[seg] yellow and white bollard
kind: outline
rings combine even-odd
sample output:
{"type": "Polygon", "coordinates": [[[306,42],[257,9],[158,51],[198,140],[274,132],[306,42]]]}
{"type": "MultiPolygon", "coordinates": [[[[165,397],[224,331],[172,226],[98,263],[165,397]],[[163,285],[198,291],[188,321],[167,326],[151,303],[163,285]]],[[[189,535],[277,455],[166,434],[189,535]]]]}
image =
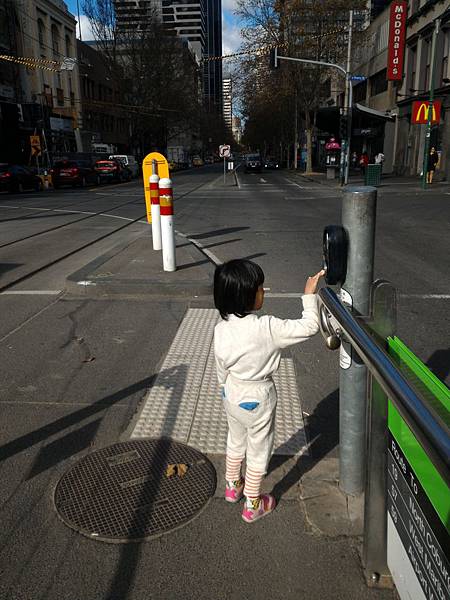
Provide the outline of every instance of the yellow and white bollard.
{"type": "Polygon", "coordinates": [[[159,182],[160,215],[161,225],[162,250],[163,258],[163,267],[165,271],[176,271],[175,243],[173,219],[173,200],[172,181],[168,178],[161,178],[159,182]]]}
{"type": "Polygon", "coordinates": [[[156,250],[161,250],[162,246],[161,233],[160,206],[159,187],[160,177],[155,173],[150,176],[150,188],[151,210],[151,221],[152,229],[153,249],[156,250]]]}

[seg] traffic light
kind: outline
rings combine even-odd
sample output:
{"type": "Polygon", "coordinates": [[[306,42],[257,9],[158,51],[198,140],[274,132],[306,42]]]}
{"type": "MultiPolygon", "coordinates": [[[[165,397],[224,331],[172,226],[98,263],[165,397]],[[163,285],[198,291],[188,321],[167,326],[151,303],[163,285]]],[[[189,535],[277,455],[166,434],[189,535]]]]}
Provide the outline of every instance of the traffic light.
{"type": "Polygon", "coordinates": [[[340,136],[341,140],[346,140],[348,137],[348,116],[346,115],[341,115],[340,120],[340,136]]]}
{"type": "Polygon", "coordinates": [[[279,68],[278,55],[278,49],[277,47],[270,49],[270,67],[271,69],[275,69],[279,68]]]}

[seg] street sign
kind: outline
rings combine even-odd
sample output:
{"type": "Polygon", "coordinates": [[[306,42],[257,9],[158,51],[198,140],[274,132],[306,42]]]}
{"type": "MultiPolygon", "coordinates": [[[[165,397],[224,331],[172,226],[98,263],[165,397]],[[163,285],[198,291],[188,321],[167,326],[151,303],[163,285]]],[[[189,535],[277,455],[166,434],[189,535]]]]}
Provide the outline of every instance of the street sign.
{"type": "Polygon", "coordinates": [[[349,77],[350,81],[364,81],[368,78],[367,77],[360,75],[353,75],[349,77]]]}
{"type": "MultiPolygon", "coordinates": [[[[430,101],[414,101],[412,107],[411,124],[427,124],[429,116],[429,109],[430,101]]],[[[432,106],[432,117],[431,124],[440,123],[441,105],[441,101],[433,101],[432,106]]]]}
{"type": "MultiPolygon", "coordinates": [[[[448,526],[448,516],[450,512],[450,497],[448,485],[432,463],[426,451],[390,399],[388,404],[387,493],[387,562],[399,595],[402,600],[409,598],[416,600],[449,599],[450,547],[450,538],[448,526]]],[[[449,423],[450,392],[398,338],[389,338],[389,353],[400,366],[403,373],[414,378],[425,392],[424,397],[444,422],[449,423]]]]}
{"type": "Polygon", "coordinates": [[[228,145],[223,145],[219,146],[219,156],[223,158],[226,158],[230,156],[231,147],[228,145]]]}
{"type": "Polygon", "coordinates": [[[40,156],[41,154],[41,147],[40,136],[38,135],[31,135],[30,137],[31,153],[32,156],[40,156]]]}

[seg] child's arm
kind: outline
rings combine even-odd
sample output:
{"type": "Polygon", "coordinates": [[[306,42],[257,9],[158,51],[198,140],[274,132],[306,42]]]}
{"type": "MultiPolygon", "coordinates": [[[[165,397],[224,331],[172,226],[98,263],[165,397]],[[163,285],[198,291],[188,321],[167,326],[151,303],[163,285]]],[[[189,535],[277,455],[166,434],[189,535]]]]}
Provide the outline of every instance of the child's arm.
{"type": "Polygon", "coordinates": [[[269,317],[269,325],[274,342],[277,347],[282,348],[304,341],[316,334],[319,330],[319,316],[316,292],[318,283],[320,278],[325,272],[321,271],[308,279],[305,286],[305,293],[302,299],[304,308],[301,319],[287,319],[285,320],[274,317],[269,317]]]}
{"type": "Polygon", "coordinates": [[[223,386],[224,385],[227,378],[228,373],[224,366],[222,361],[216,356],[215,359],[216,365],[216,369],[219,386],[223,386]]]}

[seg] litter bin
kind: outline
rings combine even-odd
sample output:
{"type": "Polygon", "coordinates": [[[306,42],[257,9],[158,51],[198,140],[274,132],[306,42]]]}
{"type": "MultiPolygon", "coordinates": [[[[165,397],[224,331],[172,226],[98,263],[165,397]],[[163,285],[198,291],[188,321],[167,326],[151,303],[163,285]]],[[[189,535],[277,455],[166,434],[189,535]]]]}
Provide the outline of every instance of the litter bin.
{"type": "Polygon", "coordinates": [[[374,186],[380,185],[382,168],[382,164],[368,164],[365,171],[365,185],[374,186]]]}

